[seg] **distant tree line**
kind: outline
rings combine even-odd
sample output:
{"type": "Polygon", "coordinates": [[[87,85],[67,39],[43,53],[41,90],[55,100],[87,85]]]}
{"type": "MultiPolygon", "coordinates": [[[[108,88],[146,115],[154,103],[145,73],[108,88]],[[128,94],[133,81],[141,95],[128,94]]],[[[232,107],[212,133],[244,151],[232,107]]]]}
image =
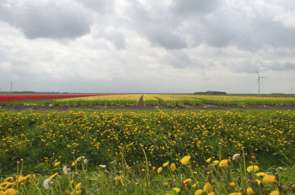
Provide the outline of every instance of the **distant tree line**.
{"type": "Polygon", "coordinates": [[[227,93],[223,91],[207,91],[205,92],[196,92],[193,94],[198,95],[227,95],[227,93]]]}

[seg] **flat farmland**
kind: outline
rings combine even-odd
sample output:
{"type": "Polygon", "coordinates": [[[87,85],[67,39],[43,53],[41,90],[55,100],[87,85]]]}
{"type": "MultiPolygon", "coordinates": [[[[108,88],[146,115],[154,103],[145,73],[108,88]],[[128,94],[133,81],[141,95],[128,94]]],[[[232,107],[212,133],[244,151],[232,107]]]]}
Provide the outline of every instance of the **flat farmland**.
{"type": "Polygon", "coordinates": [[[137,108],[144,109],[161,108],[204,109],[208,108],[213,109],[220,108],[224,109],[235,108],[249,108],[266,109],[270,108],[289,109],[295,109],[295,96],[270,96],[222,95],[202,95],[180,94],[61,94],[57,95],[53,94],[48,95],[46,94],[42,95],[30,96],[21,96],[10,97],[0,96],[0,101],[2,97],[0,104],[4,107],[12,107],[16,106],[19,108],[48,108],[48,106],[55,108],[131,108],[137,108]],[[3,99],[8,99],[10,98],[15,101],[3,101],[3,99]]]}
{"type": "Polygon", "coordinates": [[[295,97],[289,96],[210,95],[174,94],[1,94],[0,106],[0,193],[7,195],[14,194],[71,194],[192,194],[201,195],[228,194],[232,195],[269,194],[280,192],[284,194],[295,194],[295,160],[294,156],[295,148],[295,97]]]}

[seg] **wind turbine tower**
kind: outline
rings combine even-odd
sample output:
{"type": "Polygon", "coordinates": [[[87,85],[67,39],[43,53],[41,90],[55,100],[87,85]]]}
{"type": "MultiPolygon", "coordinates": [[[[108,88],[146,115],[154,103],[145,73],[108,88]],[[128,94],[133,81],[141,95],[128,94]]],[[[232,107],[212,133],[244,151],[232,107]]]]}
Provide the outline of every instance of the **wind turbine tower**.
{"type": "Polygon", "coordinates": [[[13,90],[13,81],[10,81],[10,92],[14,91],[13,90]]]}
{"type": "Polygon", "coordinates": [[[262,82],[265,77],[261,76],[260,72],[259,71],[255,72],[257,73],[257,77],[258,87],[258,95],[262,94],[261,93],[261,90],[262,82]]]}

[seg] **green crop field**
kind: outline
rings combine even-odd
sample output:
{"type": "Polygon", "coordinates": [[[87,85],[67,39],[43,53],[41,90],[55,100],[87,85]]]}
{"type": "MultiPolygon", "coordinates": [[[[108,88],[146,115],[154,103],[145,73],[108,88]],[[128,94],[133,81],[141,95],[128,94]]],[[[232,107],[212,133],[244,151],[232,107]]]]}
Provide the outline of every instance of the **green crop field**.
{"type": "MultiPolygon", "coordinates": [[[[5,194],[142,194],[232,194],[279,194],[295,194],[295,169],[294,165],[295,139],[295,111],[253,110],[202,110],[198,111],[162,110],[137,111],[123,110],[110,110],[100,111],[75,109],[66,111],[0,111],[0,193],[5,194]]],[[[176,97],[166,96],[160,96],[165,101],[178,101],[176,97]]],[[[146,101],[153,101],[154,95],[148,95],[146,101]]],[[[181,96],[181,102],[192,96],[181,96]]],[[[138,97],[128,96],[128,101],[133,98],[135,102],[138,97]]],[[[97,101],[96,97],[90,97],[88,101],[97,101]]]]}

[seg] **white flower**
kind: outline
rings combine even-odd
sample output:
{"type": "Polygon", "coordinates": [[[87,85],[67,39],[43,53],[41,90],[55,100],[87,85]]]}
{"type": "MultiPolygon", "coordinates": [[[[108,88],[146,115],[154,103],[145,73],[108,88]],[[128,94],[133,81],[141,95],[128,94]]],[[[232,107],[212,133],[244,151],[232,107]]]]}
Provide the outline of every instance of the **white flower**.
{"type": "Polygon", "coordinates": [[[277,169],[275,170],[282,171],[286,170],[286,168],[281,167],[277,167],[277,169]]]}
{"type": "Polygon", "coordinates": [[[81,156],[76,159],[77,162],[82,160],[85,159],[85,156],[81,156]]]}
{"type": "Polygon", "coordinates": [[[99,167],[104,168],[106,168],[106,165],[101,164],[100,166],[99,164],[99,167]]]}
{"type": "Polygon", "coordinates": [[[86,166],[88,163],[88,159],[85,158],[83,161],[83,162],[86,166]]]}
{"type": "Polygon", "coordinates": [[[232,157],[233,162],[234,161],[239,159],[240,158],[240,154],[236,153],[238,154],[234,154],[232,157]]]}
{"type": "Polygon", "coordinates": [[[50,178],[48,178],[43,181],[43,186],[45,189],[49,189],[51,184],[53,184],[53,183],[50,178]]]}
{"type": "Polygon", "coordinates": [[[66,175],[70,172],[70,168],[69,168],[65,165],[64,165],[62,170],[65,175],[66,175]]]}

